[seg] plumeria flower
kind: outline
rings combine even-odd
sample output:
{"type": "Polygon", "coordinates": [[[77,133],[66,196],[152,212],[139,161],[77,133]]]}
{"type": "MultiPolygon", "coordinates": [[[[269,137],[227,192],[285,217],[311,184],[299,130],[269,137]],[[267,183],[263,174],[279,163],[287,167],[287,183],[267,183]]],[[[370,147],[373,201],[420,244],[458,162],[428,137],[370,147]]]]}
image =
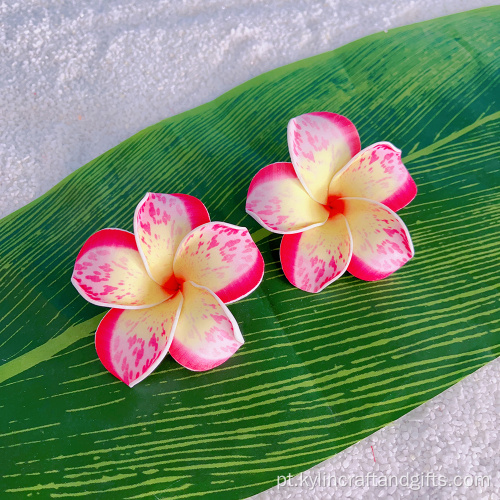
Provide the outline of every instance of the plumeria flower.
{"type": "Polygon", "coordinates": [[[360,151],[360,138],[354,125],[346,117],[328,112],[316,112],[299,116],[289,121],[287,133],[291,163],[276,163],[266,166],[257,173],[250,184],[246,206],[246,211],[268,230],[283,235],[280,250],[280,258],[285,275],[294,286],[309,292],[318,292],[337,279],[346,271],[363,280],[377,280],[387,277],[413,257],[414,250],[407,227],[395,212],[409,203],[416,195],[416,185],[401,160],[401,151],[388,142],[376,143],[360,151]]]}
{"type": "Polygon", "coordinates": [[[97,354],[107,370],[131,387],[149,375],[169,352],[178,363],[191,370],[204,371],[222,364],[243,344],[244,340],[236,321],[226,305],[245,297],[258,287],[263,277],[264,263],[261,254],[245,228],[219,222],[210,222],[209,214],[201,201],[191,196],[180,194],[161,194],[147,193],[137,207],[134,218],[134,234],[120,229],[104,229],[94,234],[86,241],[77,257],[71,281],[80,294],[91,303],[112,308],[99,323],[95,339],[97,354]]]}

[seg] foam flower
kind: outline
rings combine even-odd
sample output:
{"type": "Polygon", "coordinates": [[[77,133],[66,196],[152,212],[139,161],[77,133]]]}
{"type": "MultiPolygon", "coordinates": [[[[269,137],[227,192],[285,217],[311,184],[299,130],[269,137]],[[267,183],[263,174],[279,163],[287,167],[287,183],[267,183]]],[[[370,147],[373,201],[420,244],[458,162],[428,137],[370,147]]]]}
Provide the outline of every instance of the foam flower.
{"type": "Polygon", "coordinates": [[[337,279],[346,271],[363,280],[377,280],[387,277],[413,257],[414,251],[409,232],[401,219],[395,212],[409,203],[416,195],[416,185],[401,160],[401,151],[388,142],[376,143],[360,151],[360,138],[354,125],[346,117],[328,112],[314,112],[294,118],[288,124],[287,136],[291,162],[274,163],[263,168],[254,177],[249,188],[246,205],[246,211],[268,230],[283,235],[280,250],[280,258],[285,275],[293,285],[305,291],[318,292],[337,279]]]}
{"type": "Polygon", "coordinates": [[[209,214],[201,201],[189,195],[147,193],[136,208],[134,219],[134,234],[120,229],[104,229],[94,234],[86,241],[77,257],[71,281],[80,294],[91,303],[112,308],[101,321],[96,332],[95,340],[97,353],[104,366],[115,376],[131,387],[141,381],[152,372],[169,352],[176,361],[190,370],[204,371],[222,364],[243,344],[244,340],[236,321],[226,305],[247,296],[259,285],[263,277],[264,263],[261,255],[246,228],[219,222],[210,222],[209,214]]]}

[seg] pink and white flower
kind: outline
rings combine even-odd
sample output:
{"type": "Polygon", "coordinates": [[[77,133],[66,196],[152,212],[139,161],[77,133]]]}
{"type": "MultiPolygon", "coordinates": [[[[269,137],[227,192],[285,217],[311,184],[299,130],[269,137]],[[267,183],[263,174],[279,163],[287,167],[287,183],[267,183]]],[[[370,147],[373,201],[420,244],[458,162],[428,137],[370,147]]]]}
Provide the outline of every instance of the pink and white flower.
{"type": "Polygon", "coordinates": [[[120,229],[104,229],[94,234],[86,241],[77,257],[71,281],[82,296],[91,303],[112,308],[99,323],[95,339],[97,353],[104,366],[115,376],[131,387],[146,378],[160,363],[168,352],[181,365],[193,371],[204,371],[222,364],[244,343],[238,324],[226,305],[245,297],[258,287],[263,277],[264,261],[246,228],[220,222],[210,222],[209,214],[201,201],[189,195],[147,193],[136,208],[134,219],[134,234],[120,229]]]}
{"type": "Polygon", "coordinates": [[[346,117],[328,112],[316,112],[302,115],[290,120],[287,132],[289,150],[292,162],[274,163],[263,168],[254,177],[249,188],[246,205],[246,211],[268,230],[283,235],[280,251],[280,258],[285,275],[294,286],[309,292],[318,292],[337,279],[346,271],[363,280],[377,280],[387,277],[413,257],[414,250],[410,235],[404,223],[395,212],[405,206],[415,197],[417,190],[415,183],[401,160],[401,151],[388,142],[376,143],[360,151],[360,138],[354,125],[346,117]]]}

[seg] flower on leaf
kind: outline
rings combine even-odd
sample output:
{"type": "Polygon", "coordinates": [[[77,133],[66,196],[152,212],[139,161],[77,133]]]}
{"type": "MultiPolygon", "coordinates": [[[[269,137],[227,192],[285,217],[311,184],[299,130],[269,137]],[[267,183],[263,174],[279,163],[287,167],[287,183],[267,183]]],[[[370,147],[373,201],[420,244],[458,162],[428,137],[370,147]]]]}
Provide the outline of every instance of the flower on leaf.
{"type": "Polygon", "coordinates": [[[95,340],[97,353],[104,366],[115,376],[131,387],[144,379],[156,368],[168,352],[182,366],[195,371],[204,371],[222,364],[244,343],[238,324],[226,305],[245,297],[258,287],[263,277],[264,263],[261,254],[246,229],[222,222],[210,222],[209,214],[201,201],[189,195],[147,193],[136,209],[134,219],[134,234],[120,229],[104,229],[94,234],[86,241],[77,257],[71,281],[80,294],[91,303],[112,308],[101,321],[96,332],[95,340]]]}
{"type": "Polygon", "coordinates": [[[346,117],[328,112],[315,112],[302,115],[291,120],[288,125],[287,136],[291,162],[274,163],[263,168],[257,173],[250,184],[246,205],[247,212],[269,231],[284,235],[280,247],[280,259],[286,277],[295,286],[307,292],[318,292],[337,279],[346,271],[363,280],[377,280],[387,277],[413,257],[414,250],[408,230],[396,212],[410,202],[416,196],[416,185],[401,160],[401,151],[388,142],[378,142],[360,151],[360,138],[354,125],[346,117]]]}

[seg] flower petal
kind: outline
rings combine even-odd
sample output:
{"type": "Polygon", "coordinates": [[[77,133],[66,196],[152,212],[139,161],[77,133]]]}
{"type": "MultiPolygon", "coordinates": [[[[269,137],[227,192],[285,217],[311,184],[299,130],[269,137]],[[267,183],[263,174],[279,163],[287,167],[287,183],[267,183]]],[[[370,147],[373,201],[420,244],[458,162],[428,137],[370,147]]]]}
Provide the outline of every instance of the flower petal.
{"type": "Polygon", "coordinates": [[[196,228],[181,242],[174,260],[174,271],[177,281],[193,281],[212,290],[225,303],[233,302],[251,293],[260,283],[263,277],[264,267],[263,258],[248,232],[246,228],[219,222],[212,222],[196,228]]]}
{"type": "Polygon", "coordinates": [[[184,282],[182,288],[182,293],[185,298],[170,350],[171,355],[179,364],[193,371],[203,371],[211,369],[225,362],[244,342],[238,324],[229,310],[215,294],[207,288],[198,285],[192,282],[184,282]]]}
{"type": "Polygon", "coordinates": [[[329,190],[330,197],[361,197],[380,202],[387,206],[395,212],[407,205],[415,196],[418,188],[401,160],[401,151],[388,142],[381,142],[369,146],[359,153],[332,179],[329,190]]]}
{"type": "Polygon", "coordinates": [[[110,307],[118,306],[123,309],[137,309],[154,306],[166,300],[172,295],[164,290],[148,276],[137,247],[134,235],[130,232],[118,229],[103,229],[92,235],[85,243],[77,257],[71,281],[81,295],[90,302],[99,306],[110,307]]]}
{"type": "Polygon", "coordinates": [[[328,188],[333,175],[337,172],[355,155],[360,151],[360,141],[358,133],[354,125],[344,116],[328,112],[316,112],[302,115],[289,121],[287,133],[289,152],[298,178],[312,198],[323,205],[327,204],[328,194],[328,188]]]}
{"type": "Polygon", "coordinates": [[[344,198],[344,214],[348,222],[351,231],[353,243],[353,255],[347,271],[361,279],[369,281],[378,280],[388,276],[398,269],[414,256],[414,250],[410,235],[405,225],[398,215],[381,203],[359,198],[344,198]]]}
{"type": "Polygon", "coordinates": [[[210,221],[210,217],[203,203],[198,199],[192,196],[181,194],[171,194],[147,193],[136,209],[134,219],[134,231],[138,248],[148,273],[151,278],[168,289],[170,281],[173,277],[173,259],[179,244],[186,235],[194,228],[210,221]]]}
{"type": "Polygon", "coordinates": [[[166,355],[171,344],[183,301],[183,296],[178,292],[175,296],[157,306],[140,310],[133,310],[111,309],[102,320],[98,327],[95,340],[97,353],[101,361],[108,371],[131,387],[143,380],[157,367],[166,355]]]}
{"type": "Polygon", "coordinates": [[[329,213],[325,208],[310,197],[298,179],[292,164],[283,162],[269,165],[261,169],[253,178],[248,191],[246,206],[246,211],[268,230],[280,234],[300,232],[308,228],[323,224],[327,220],[329,213]]]}
{"type": "Polygon", "coordinates": [[[340,277],[346,270],[350,260],[352,251],[351,237],[345,217],[341,214],[334,214],[324,225],[296,234],[284,235],[280,249],[280,257],[284,273],[291,283],[302,290],[315,293],[321,291],[328,285],[340,277]]]}

